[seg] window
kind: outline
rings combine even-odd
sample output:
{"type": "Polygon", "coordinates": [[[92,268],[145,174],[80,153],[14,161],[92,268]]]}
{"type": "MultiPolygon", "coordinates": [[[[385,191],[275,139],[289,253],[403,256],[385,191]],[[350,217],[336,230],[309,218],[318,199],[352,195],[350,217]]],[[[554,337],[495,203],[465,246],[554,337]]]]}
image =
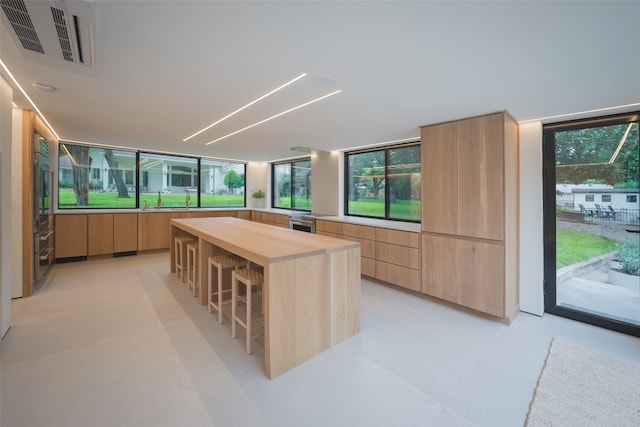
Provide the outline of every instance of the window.
{"type": "Polygon", "coordinates": [[[601,198],[602,202],[609,202],[610,204],[611,200],[611,195],[602,195],[601,198]]]}
{"type": "Polygon", "coordinates": [[[59,144],[58,196],[58,209],[91,208],[111,209],[115,208],[160,207],[169,208],[200,207],[245,207],[245,164],[201,159],[193,157],[160,154],[65,143],[59,144]]]}
{"type": "Polygon", "coordinates": [[[345,161],[346,166],[345,193],[347,199],[345,202],[347,215],[372,217],[419,222],[421,218],[421,163],[420,144],[413,144],[397,146],[382,149],[359,152],[347,153],[345,161]]]}
{"type": "Polygon", "coordinates": [[[164,155],[149,153],[140,153],[139,172],[142,185],[140,192],[140,207],[149,207],[182,208],[189,206],[197,206],[197,201],[192,198],[197,190],[193,185],[198,163],[197,158],[164,155]]]}
{"type": "Polygon", "coordinates": [[[112,149],[64,143],[60,143],[58,157],[58,209],[95,208],[136,208],[137,196],[135,185],[133,179],[136,166],[136,153],[132,151],[112,149]],[[126,176],[131,176],[131,181],[127,183],[126,176]]]}
{"type": "Polygon", "coordinates": [[[294,209],[299,210],[311,211],[311,162],[310,158],[306,158],[290,162],[276,163],[272,165],[273,201],[272,206],[276,208],[294,209]]]}
{"type": "Polygon", "coordinates": [[[637,195],[627,195],[626,198],[626,202],[629,203],[636,203],[637,201],[637,195]]]}
{"type": "Polygon", "coordinates": [[[594,202],[594,195],[590,194],[586,195],[585,196],[585,201],[588,202],[594,202]]]}
{"type": "Polygon", "coordinates": [[[201,159],[200,186],[200,207],[241,207],[245,206],[245,164],[216,161],[201,159]]]}

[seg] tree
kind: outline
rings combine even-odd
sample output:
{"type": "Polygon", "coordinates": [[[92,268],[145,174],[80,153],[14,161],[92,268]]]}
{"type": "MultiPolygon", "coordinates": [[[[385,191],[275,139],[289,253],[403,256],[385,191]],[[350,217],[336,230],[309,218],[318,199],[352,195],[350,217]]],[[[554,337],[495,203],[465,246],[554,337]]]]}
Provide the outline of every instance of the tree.
{"type": "Polygon", "coordinates": [[[628,122],[616,125],[595,127],[573,130],[555,132],[556,154],[556,182],[571,182],[579,184],[591,178],[607,184],[619,186],[625,184],[637,187],[638,183],[639,131],[638,123],[633,123],[624,143],[615,159],[609,163],[629,126],[628,122]]]}
{"type": "Polygon", "coordinates": [[[356,188],[356,186],[364,185],[372,191],[375,199],[378,198],[380,190],[384,188],[384,177],[385,151],[374,151],[360,154],[356,154],[349,156],[349,165],[350,177],[353,181],[350,184],[351,188],[356,188]]]}
{"type": "Polygon", "coordinates": [[[88,206],[89,182],[89,176],[92,160],[89,154],[90,147],[77,145],[61,145],[61,150],[63,146],[69,157],[72,168],[73,186],[77,206],[88,206]]]}
{"type": "Polygon", "coordinates": [[[109,166],[111,176],[113,177],[116,183],[118,194],[117,198],[129,198],[128,190],[126,185],[123,179],[122,172],[117,161],[115,160],[112,149],[104,149],[104,156],[109,166]]]}
{"type": "Polygon", "coordinates": [[[244,184],[242,177],[234,170],[229,170],[225,175],[224,179],[224,183],[229,189],[232,194],[235,188],[241,188],[244,184]]]}

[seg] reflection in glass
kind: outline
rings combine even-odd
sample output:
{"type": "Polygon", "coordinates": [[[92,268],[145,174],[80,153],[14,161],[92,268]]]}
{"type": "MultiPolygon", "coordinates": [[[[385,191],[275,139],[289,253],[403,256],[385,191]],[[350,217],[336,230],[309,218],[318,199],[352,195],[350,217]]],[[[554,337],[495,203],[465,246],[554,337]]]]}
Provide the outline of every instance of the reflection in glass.
{"type": "Polygon", "coordinates": [[[135,179],[136,153],[131,151],[119,150],[75,144],[61,143],[59,147],[58,170],[58,209],[93,208],[136,208],[136,184],[135,179]]]}
{"type": "Polygon", "coordinates": [[[273,185],[273,206],[279,208],[293,209],[311,211],[311,159],[296,160],[298,161],[274,164],[272,169],[273,185]]]}
{"type": "Polygon", "coordinates": [[[140,153],[139,173],[140,177],[140,207],[180,208],[197,206],[198,183],[197,178],[197,159],[193,158],[146,153],[140,153]]]}
{"type": "Polygon", "coordinates": [[[346,179],[347,205],[346,211],[348,215],[362,216],[414,221],[421,221],[421,185],[420,144],[354,153],[346,155],[347,173],[346,179]]]}
{"type": "Polygon", "coordinates": [[[240,163],[234,163],[201,159],[200,186],[200,207],[240,207],[245,206],[245,165],[240,163]]]}

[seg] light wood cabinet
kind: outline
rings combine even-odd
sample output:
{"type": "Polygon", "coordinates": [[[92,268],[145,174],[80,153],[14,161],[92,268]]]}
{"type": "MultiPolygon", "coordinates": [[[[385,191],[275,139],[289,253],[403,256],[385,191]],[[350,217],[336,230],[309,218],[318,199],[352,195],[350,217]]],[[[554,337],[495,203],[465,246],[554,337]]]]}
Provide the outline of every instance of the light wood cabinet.
{"type": "Polygon", "coordinates": [[[252,211],[251,216],[252,221],[281,227],[288,228],[288,215],[284,214],[279,214],[268,212],[252,211]]]}
{"type": "Polygon", "coordinates": [[[361,274],[416,291],[420,290],[420,273],[419,233],[384,228],[336,221],[316,220],[316,233],[360,243],[361,251],[361,274]]]}
{"type": "Polygon", "coordinates": [[[112,254],[114,251],[113,239],[114,225],[114,218],[113,214],[92,214],[88,216],[88,226],[87,230],[88,234],[88,255],[91,256],[108,254],[112,254]]]}
{"type": "Polygon", "coordinates": [[[75,257],[86,257],[88,253],[87,248],[88,237],[87,232],[87,214],[58,214],[55,220],[55,255],[57,259],[75,257]]]}
{"type": "Polygon", "coordinates": [[[130,252],[137,251],[138,245],[138,231],[137,233],[138,222],[136,213],[119,213],[114,214],[113,223],[113,252],[115,253],[130,252]]]}
{"type": "Polygon", "coordinates": [[[518,283],[519,241],[518,146],[517,123],[507,112],[421,127],[422,155],[422,292],[510,321],[519,309],[518,283]]]}
{"type": "Polygon", "coordinates": [[[146,250],[165,249],[169,248],[170,222],[172,214],[168,212],[146,212],[138,214],[138,250],[142,251],[146,250]]]}

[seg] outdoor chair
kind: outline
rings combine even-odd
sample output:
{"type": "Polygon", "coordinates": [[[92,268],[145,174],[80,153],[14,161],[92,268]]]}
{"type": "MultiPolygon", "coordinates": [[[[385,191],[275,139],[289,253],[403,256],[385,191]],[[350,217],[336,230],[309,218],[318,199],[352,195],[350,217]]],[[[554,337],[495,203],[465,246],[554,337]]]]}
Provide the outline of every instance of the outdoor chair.
{"type": "Polygon", "coordinates": [[[616,218],[616,212],[612,207],[611,205],[608,206],[609,212],[609,213],[614,221],[616,218]]]}

